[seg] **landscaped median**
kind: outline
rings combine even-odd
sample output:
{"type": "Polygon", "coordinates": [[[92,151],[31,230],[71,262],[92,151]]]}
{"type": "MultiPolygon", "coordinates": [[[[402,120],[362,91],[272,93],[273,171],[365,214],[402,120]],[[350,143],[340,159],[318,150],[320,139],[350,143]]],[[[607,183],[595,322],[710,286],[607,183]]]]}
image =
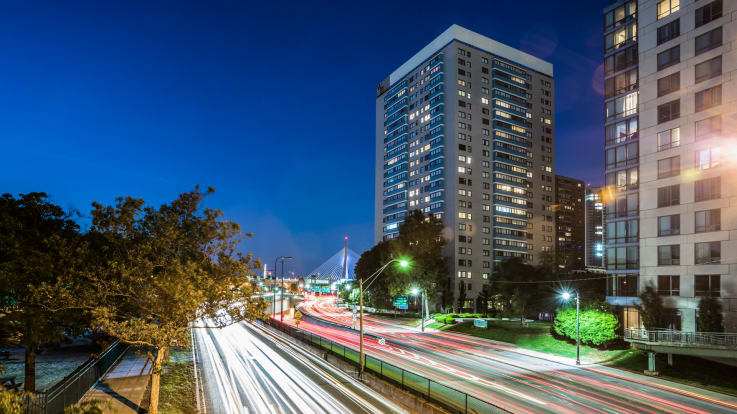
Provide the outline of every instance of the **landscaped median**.
{"type": "MultiPolygon", "coordinates": [[[[510,343],[522,348],[553,355],[574,358],[576,354],[576,342],[553,337],[551,323],[537,321],[528,323],[525,328],[519,321],[487,319],[487,328],[475,327],[472,321],[454,323],[456,318],[452,317],[443,318],[439,320],[447,320],[447,323],[438,322],[428,325],[429,328],[470,335],[481,338],[510,343]]],[[[734,368],[698,358],[674,355],[674,367],[668,367],[664,360],[659,363],[660,377],[721,392],[737,394],[737,378],[734,374],[734,368]]],[[[642,373],[647,367],[647,353],[632,349],[599,349],[582,344],[580,349],[582,362],[594,363],[642,373]]],[[[666,355],[658,355],[664,359],[666,355]]]]}
{"type": "Polygon", "coordinates": [[[192,350],[188,348],[172,348],[169,357],[169,363],[163,366],[161,375],[159,409],[159,414],[197,414],[196,398],[195,394],[196,390],[192,350]]]}

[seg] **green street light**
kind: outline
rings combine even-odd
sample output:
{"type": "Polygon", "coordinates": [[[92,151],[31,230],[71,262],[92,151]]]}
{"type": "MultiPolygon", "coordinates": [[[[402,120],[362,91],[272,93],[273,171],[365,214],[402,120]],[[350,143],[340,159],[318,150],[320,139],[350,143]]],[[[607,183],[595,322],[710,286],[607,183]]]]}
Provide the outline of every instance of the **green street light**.
{"type": "Polygon", "coordinates": [[[409,261],[405,259],[401,259],[399,263],[402,268],[407,268],[409,265],[409,261]]]}

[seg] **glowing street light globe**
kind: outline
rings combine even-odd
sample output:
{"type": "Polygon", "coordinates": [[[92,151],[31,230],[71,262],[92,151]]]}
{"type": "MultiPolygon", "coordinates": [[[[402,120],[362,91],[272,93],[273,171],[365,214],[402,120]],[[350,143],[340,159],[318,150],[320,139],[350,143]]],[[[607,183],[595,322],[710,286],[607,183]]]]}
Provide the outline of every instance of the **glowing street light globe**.
{"type": "Polygon", "coordinates": [[[413,288],[412,288],[411,292],[413,295],[417,295],[419,293],[419,289],[415,287],[413,288]]]}
{"type": "Polygon", "coordinates": [[[401,259],[399,263],[402,268],[404,268],[408,267],[409,263],[408,260],[404,259],[402,261],[401,259]]]}
{"type": "Polygon", "coordinates": [[[346,285],[345,288],[346,292],[347,291],[351,290],[351,286],[350,285],[346,285]]]}
{"type": "Polygon", "coordinates": [[[562,292],[562,298],[565,300],[569,300],[571,296],[572,295],[568,292],[564,292],[563,294],[562,292]]]}

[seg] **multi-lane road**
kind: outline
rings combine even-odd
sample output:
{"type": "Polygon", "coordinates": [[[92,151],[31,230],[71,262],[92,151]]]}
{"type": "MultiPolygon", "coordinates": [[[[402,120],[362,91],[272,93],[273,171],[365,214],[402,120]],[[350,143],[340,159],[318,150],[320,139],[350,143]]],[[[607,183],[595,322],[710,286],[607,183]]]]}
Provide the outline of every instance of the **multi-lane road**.
{"type": "Polygon", "coordinates": [[[377,398],[377,394],[359,382],[334,368],[306,349],[267,327],[245,323],[241,323],[222,329],[195,329],[193,335],[198,354],[199,372],[202,378],[205,414],[264,413],[403,413],[403,409],[384,399],[377,398]]]}
{"type": "MultiPolygon", "coordinates": [[[[384,320],[368,317],[363,322],[367,332],[374,335],[365,337],[365,345],[367,354],[461,391],[515,413],[543,413],[547,412],[570,413],[737,413],[737,398],[693,387],[595,365],[576,366],[554,358],[541,358],[539,354],[517,348],[513,345],[447,332],[423,332],[384,320]],[[377,336],[385,339],[379,343],[377,336]]],[[[358,333],[349,327],[354,323],[351,313],[337,307],[332,297],[322,297],[308,300],[302,304],[302,312],[310,316],[300,324],[301,328],[347,346],[358,348],[358,333]]]]}

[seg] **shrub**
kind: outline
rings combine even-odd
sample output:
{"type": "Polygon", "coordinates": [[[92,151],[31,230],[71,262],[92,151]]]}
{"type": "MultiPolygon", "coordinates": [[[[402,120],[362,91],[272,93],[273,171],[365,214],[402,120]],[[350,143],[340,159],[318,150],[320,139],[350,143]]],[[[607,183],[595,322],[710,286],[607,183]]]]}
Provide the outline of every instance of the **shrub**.
{"type": "Polygon", "coordinates": [[[455,324],[456,322],[455,318],[453,317],[448,317],[445,319],[445,323],[448,324],[455,324]]]}
{"type": "MultiPolygon", "coordinates": [[[[614,340],[618,337],[616,333],[619,323],[614,314],[596,309],[585,309],[580,311],[580,339],[582,343],[597,346],[601,346],[614,340]]],[[[569,308],[559,309],[554,321],[553,329],[559,335],[575,340],[576,338],[576,309],[570,306],[569,308]]]]}

